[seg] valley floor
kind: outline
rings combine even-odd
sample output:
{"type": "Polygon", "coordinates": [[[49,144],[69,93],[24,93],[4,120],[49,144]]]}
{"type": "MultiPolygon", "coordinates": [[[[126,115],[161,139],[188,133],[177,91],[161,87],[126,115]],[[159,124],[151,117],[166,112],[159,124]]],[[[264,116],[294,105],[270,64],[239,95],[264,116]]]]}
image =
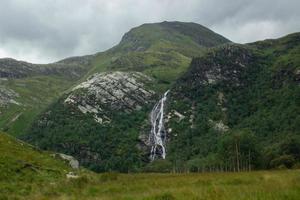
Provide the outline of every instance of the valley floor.
{"type": "Polygon", "coordinates": [[[176,174],[117,174],[113,173],[103,174],[99,174],[83,173],[79,179],[63,179],[59,181],[41,184],[41,189],[36,189],[39,187],[31,187],[29,182],[28,185],[21,185],[17,192],[9,191],[0,195],[1,199],[54,199],[58,200],[71,199],[80,199],[129,200],[141,199],[150,200],[196,199],[201,199],[205,200],[216,199],[240,200],[247,199],[270,199],[274,200],[279,199],[296,200],[300,199],[300,170],[285,170],[281,171],[264,171],[237,173],[228,173],[176,174]],[[18,194],[21,190],[25,190],[29,188],[24,194],[18,194]]]}

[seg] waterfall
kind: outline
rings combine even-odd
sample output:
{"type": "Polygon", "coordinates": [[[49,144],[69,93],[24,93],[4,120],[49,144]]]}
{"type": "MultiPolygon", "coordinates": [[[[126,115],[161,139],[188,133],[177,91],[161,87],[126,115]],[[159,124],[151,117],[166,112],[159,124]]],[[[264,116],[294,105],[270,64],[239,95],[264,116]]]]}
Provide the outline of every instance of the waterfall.
{"type": "Polygon", "coordinates": [[[153,161],[155,159],[156,155],[160,155],[164,160],[166,156],[166,150],[165,146],[166,140],[166,133],[164,125],[164,107],[165,103],[169,90],[164,93],[164,94],[162,98],[160,99],[158,103],[156,103],[151,112],[151,131],[149,137],[151,147],[150,158],[153,161]]]}

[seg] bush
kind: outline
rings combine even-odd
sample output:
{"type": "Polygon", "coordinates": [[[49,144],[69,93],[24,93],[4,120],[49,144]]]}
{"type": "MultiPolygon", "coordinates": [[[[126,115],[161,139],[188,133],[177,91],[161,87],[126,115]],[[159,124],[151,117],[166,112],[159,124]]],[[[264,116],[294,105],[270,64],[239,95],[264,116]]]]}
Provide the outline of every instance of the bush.
{"type": "Polygon", "coordinates": [[[271,167],[274,168],[280,168],[278,167],[282,168],[286,167],[287,168],[292,168],[293,165],[297,163],[296,162],[293,156],[289,155],[283,155],[279,157],[274,159],[270,162],[271,167]]]}
{"type": "Polygon", "coordinates": [[[300,169],[300,163],[298,162],[296,163],[291,167],[294,169],[300,169]]]}

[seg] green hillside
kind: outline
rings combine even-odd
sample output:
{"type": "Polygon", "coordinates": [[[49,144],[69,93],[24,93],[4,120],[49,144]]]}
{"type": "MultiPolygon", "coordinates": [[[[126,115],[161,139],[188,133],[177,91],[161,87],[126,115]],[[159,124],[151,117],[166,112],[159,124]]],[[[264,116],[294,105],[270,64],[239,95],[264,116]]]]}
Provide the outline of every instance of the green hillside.
{"type": "Polygon", "coordinates": [[[54,101],[61,96],[63,91],[67,90],[67,89],[73,85],[73,81],[67,80],[61,77],[53,76],[36,76],[32,77],[28,77],[20,79],[10,79],[2,82],[2,87],[11,89],[17,93],[19,96],[15,99],[19,104],[11,104],[7,106],[0,108],[1,112],[0,121],[0,126],[3,131],[7,131],[13,135],[17,135],[21,133],[28,128],[30,124],[41,111],[45,109],[54,101]]]}
{"type": "Polygon", "coordinates": [[[186,71],[193,57],[201,55],[207,50],[207,48],[230,42],[229,40],[205,27],[195,23],[173,22],[163,22],[161,23],[144,24],[132,29],[123,36],[119,44],[105,52],[97,54],[95,59],[93,61],[93,67],[88,74],[90,75],[96,72],[109,71],[140,71],[154,78],[157,82],[159,87],[157,89],[162,92],[181,75],[186,71]]]}
{"type": "Polygon", "coordinates": [[[178,124],[178,118],[174,118],[168,126],[174,130],[170,136],[169,151],[169,160],[176,168],[195,171],[202,170],[241,170],[282,167],[289,168],[299,165],[300,130],[299,126],[300,100],[299,76],[300,34],[296,33],[276,40],[268,40],[245,45],[226,45],[212,50],[202,57],[193,59],[190,69],[183,77],[178,80],[172,90],[170,110],[175,110],[186,117],[178,124]]]}
{"type": "Polygon", "coordinates": [[[28,129],[30,125],[40,112],[47,108],[52,102],[57,100],[61,95],[81,78],[89,69],[92,56],[84,56],[82,57],[75,57],[66,59],[56,63],[39,65],[40,64],[32,64],[11,59],[0,59],[0,130],[7,132],[14,135],[18,135],[28,129]]]}
{"type": "Polygon", "coordinates": [[[174,50],[177,51],[186,56],[199,55],[199,49],[216,46],[220,44],[230,42],[229,40],[218,34],[210,30],[205,27],[195,23],[171,22],[161,22],[163,23],[145,24],[138,27],[134,28],[124,35],[119,45],[111,49],[113,52],[126,51],[124,52],[133,51],[157,51],[166,52],[174,50]]]}

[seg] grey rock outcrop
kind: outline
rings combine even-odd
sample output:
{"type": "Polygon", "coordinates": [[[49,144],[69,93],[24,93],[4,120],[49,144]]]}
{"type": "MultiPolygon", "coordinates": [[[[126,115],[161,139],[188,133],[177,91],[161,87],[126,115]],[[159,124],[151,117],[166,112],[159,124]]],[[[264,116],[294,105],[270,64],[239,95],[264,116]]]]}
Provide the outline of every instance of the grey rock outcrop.
{"type": "Polygon", "coordinates": [[[3,107],[8,105],[9,104],[15,104],[19,105],[19,104],[15,99],[20,96],[19,95],[19,94],[14,91],[10,89],[8,89],[2,86],[0,86],[0,107],[3,107]]]}
{"type": "Polygon", "coordinates": [[[79,164],[78,160],[77,160],[72,156],[67,155],[65,154],[59,153],[54,155],[62,159],[63,160],[67,161],[68,162],[69,162],[70,167],[72,167],[74,169],[79,169],[79,164]]]}
{"type": "Polygon", "coordinates": [[[107,72],[105,73],[97,73],[93,75],[84,82],[73,88],[71,94],[66,98],[65,103],[69,104],[76,105],[79,110],[83,113],[89,113],[93,114],[95,120],[100,123],[108,123],[111,121],[110,117],[108,113],[111,111],[118,111],[122,110],[128,113],[132,111],[141,109],[143,105],[147,104],[151,99],[154,94],[153,90],[146,89],[145,84],[151,82],[150,78],[143,74],[138,72],[107,72]]]}

